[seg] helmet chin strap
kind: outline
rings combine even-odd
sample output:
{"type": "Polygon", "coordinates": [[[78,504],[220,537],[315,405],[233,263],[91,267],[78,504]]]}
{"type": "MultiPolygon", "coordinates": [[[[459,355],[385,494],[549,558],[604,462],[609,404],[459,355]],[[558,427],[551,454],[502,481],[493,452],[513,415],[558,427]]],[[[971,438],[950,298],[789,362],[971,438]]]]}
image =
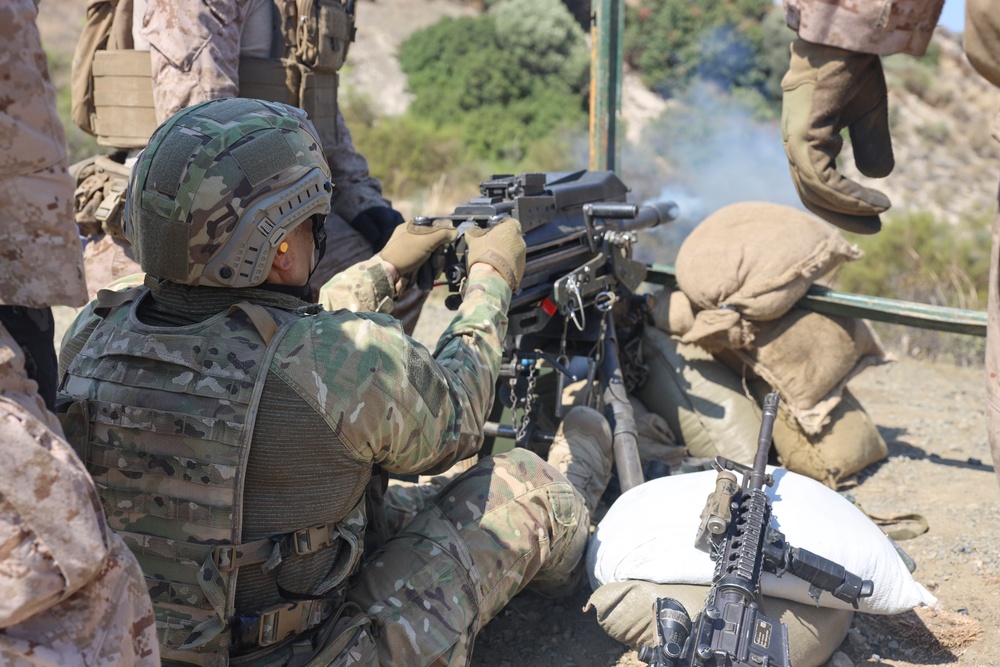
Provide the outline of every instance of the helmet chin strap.
{"type": "Polygon", "coordinates": [[[325,254],[326,250],[327,235],[325,225],[325,216],[317,215],[312,215],[312,229],[314,244],[316,251],[316,258],[307,280],[307,284],[309,284],[313,276],[325,254]]]}
{"type": "Polygon", "coordinates": [[[307,278],[305,285],[277,285],[266,281],[260,284],[260,288],[297,297],[309,302],[313,301],[313,295],[310,283],[313,276],[325,254],[327,236],[325,226],[325,216],[315,214],[312,218],[312,231],[315,249],[315,260],[307,278]]]}

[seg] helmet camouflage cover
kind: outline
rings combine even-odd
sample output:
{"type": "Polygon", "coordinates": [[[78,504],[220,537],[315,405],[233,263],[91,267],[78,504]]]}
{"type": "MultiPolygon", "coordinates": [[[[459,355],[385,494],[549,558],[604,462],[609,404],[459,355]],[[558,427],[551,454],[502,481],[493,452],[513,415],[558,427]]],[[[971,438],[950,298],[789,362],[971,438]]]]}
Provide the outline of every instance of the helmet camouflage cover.
{"type": "Polygon", "coordinates": [[[163,123],[154,133],[133,167],[127,192],[124,219],[125,233],[143,270],[151,277],[185,284],[224,287],[250,287],[265,281],[282,239],[295,226],[314,215],[326,215],[330,210],[332,190],[330,171],[314,128],[303,111],[283,104],[243,98],[226,98],[207,102],[184,109],[163,123]]]}

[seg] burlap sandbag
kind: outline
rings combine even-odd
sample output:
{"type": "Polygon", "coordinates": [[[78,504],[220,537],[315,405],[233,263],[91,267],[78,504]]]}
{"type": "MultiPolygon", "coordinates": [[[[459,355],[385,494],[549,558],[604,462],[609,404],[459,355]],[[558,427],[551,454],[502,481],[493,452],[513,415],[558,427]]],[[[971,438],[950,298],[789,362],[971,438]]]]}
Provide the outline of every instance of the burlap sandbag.
{"type": "Polygon", "coordinates": [[[710,349],[746,347],[753,341],[753,332],[748,321],[768,321],[783,316],[816,280],[848,261],[862,257],[860,250],[845,240],[836,229],[810,214],[785,206],[761,202],[744,202],[724,207],[701,222],[691,233],[680,248],[676,264],[676,275],[679,286],[697,310],[692,327],[682,339],[687,343],[698,343],[710,349]]]}
{"type": "MultiPolygon", "coordinates": [[[[708,586],[664,584],[633,580],[606,584],[598,588],[589,599],[588,608],[595,607],[598,622],[608,635],[634,649],[643,644],[650,645],[654,641],[653,618],[653,606],[657,597],[671,597],[681,602],[693,619],[704,607],[708,586]]],[[[817,667],[827,661],[846,636],[854,611],[822,608],[782,599],[764,596],[762,608],[765,614],[786,624],[789,638],[789,662],[796,667],[817,667]]]]}
{"type": "Polygon", "coordinates": [[[720,455],[745,464],[752,464],[760,422],[759,409],[743,388],[741,378],[698,346],[680,343],[658,329],[646,327],[643,342],[643,357],[649,369],[647,380],[636,392],[648,408],[665,419],[679,444],[686,446],[691,457],[710,458],[720,455]]]}
{"type": "Polygon", "coordinates": [[[694,323],[694,314],[691,302],[682,291],[670,288],[664,288],[653,295],[653,304],[651,313],[655,326],[666,333],[677,336],[682,336],[690,330],[694,323]]]}
{"type": "MultiPolygon", "coordinates": [[[[887,457],[888,449],[874,422],[857,399],[845,387],[841,400],[830,414],[830,420],[817,435],[805,434],[794,417],[786,410],[779,406],[778,416],[774,423],[773,443],[781,465],[790,470],[813,478],[833,488],[843,479],[887,457]]],[[[765,395],[772,390],[768,383],[760,379],[749,381],[749,388],[761,405],[765,395]]]]}
{"type": "MultiPolygon", "coordinates": [[[[804,432],[811,435],[819,434],[824,426],[830,422],[830,414],[839,404],[845,384],[867,366],[882,364],[891,360],[870,325],[862,319],[827,315],[800,309],[794,309],[779,320],[755,324],[755,341],[750,347],[719,355],[723,359],[736,359],[770,384],[779,394],[785,407],[796,419],[804,432]]],[[[742,366],[732,368],[741,376],[745,374],[742,366]]]]}

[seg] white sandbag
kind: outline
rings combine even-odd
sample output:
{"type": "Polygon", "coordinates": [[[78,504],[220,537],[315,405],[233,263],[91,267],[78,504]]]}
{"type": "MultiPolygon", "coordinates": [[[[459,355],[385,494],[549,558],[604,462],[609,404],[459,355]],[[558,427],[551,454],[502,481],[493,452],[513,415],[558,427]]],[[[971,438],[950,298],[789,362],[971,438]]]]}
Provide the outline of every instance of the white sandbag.
{"type": "MultiPolygon", "coordinates": [[[[707,554],[693,547],[705,500],[715,487],[715,470],[656,479],[629,490],[615,502],[592,536],[586,557],[592,588],[615,581],[642,580],[659,583],[706,584],[712,581],[715,566],[707,554]]],[[[860,600],[860,612],[887,615],[902,612],[922,604],[931,605],[937,600],[912,577],[887,536],[848,500],[816,481],[786,470],[768,467],[776,482],[765,490],[773,504],[772,525],[785,534],[788,544],[814,552],[845,567],[849,571],[874,583],[874,595],[860,600]]],[[[808,583],[790,574],[779,577],[765,572],[760,580],[762,594],[809,604],[817,603],[809,596],[808,583]]],[[[850,610],[849,605],[823,591],[817,605],[850,610]]]]}

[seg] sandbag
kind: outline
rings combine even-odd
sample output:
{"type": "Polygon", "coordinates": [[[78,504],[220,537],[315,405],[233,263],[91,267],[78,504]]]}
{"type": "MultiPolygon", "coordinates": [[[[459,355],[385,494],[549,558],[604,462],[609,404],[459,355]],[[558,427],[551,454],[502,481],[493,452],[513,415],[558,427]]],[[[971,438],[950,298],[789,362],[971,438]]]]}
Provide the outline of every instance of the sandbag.
{"type": "MultiPolygon", "coordinates": [[[[711,584],[715,566],[708,554],[695,548],[694,544],[707,496],[714,490],[717,475],[713,470],[653,479],[626,492],[614,503],[591,537],[585,561],[593,589],[615,581],[642,580],[660,583],[711,584]]],[[[874,594],[859,601],[860,612],[892,615],[922,604],[933,605],[937,600],[913,578],[890,539],[864,513],[838,493],[809,478],[786,470],[768,467],[776,483],[764,489],[773,506],[771,524],[782,531],[790,545],[807,550],[831,560],[864,579],[873,580],[874,594]]],[[[851,609],[850,605],[823,591],[815,601],[810,595],[809,583],[789,574],[780,577],[764,572],[760,582],[761,594],[836,609],[851,609]]]]}
{"type": "MultiPolygon", "coordinates": [[[[718,358],[725,360],[736,359],[770,384],[779,394],[785,407],[796,419],[805,433],[816,436],[830,420],[830,414],[840,401],[844,387],[851,378],[869,366],[882,364],[892,360],[867,321],[856,318],[826,315],[802,309],[793,309],[778,320],[753,324],[756,333],[754,343],[745,349],[734,349],[718,358]]],[[[739,366],[732,369],[739,375],[744,375],[744,368],[739,366]]]]}
{"type": "MultiPolygon", "coordinates": [[[[773,444],[781,464],[790,470],[817,480],[834,489],[843,479],[888,456],[888,448],[874,422],[854,395],[845,387],[840,401],[831,412],[829,421],[818,434],[806,434],[791,414],[780,405],[773,433],[773,444]]],[[[766,381],[757,379],[749,382],[751,391],[761,406],[765,395],[772,390],[766,381]]]]}
{"type": "Polygon", "coordinates": [[[699,458],[711,458],[720,455],[745,464],[752,464],[760,421],[759,410],[755,402],[743,388],[741,378],[698,346],[680,343],[658,329],[646,326],[643,341],[643,358],[649,369],[647,380],[636,392],[648,408],[665,419],[679,444],[686,446],[691,456],[699,458]]]}
{"type": "Polygon", "coordinates": [[[653,299],[651,313],[655,326],[666,333],[677,336],[682,336],[690,330],[694,323],[694,314],[691,302],[682,291],[671,288],[664,288],[652,295],[653,299]]]}
{"type": "MultiPolygon", "coordinates": [[[[613,638],[635,649],[642,645],[651,645],[654,640],[653,619],[653,606],[657,597],[671,597],[681,602],[693,620],[704,606],[709,586],[662,584],[645,581],[632,580],[606,584],[595,590],[588,602],[588,608],[593,607],[596,611],[598,623],[613,638]]],[[[764,595],[762,608],[765,614],[787,625],[790,663],[796,667],[819,667],[835,652],[847,634],[853,617],[853,611],[824,608],[764,595]]]]}
{"type": "Polygon", "coordinates": [[[785,314],[816,280],[848,261],[861,258],[861,251],[842,237],[837,230],[814,216],[790,207],[762,202],[742,202],[722,208],[701,222],[681,245],[676,262],[676,275],[679,286],[697,310],[692,328],[682,339],[687,343],[698,343],[711,349],[716,346],[739,348],[750,344],[754,338],[747,322],[773,320],[785,314]]]}

